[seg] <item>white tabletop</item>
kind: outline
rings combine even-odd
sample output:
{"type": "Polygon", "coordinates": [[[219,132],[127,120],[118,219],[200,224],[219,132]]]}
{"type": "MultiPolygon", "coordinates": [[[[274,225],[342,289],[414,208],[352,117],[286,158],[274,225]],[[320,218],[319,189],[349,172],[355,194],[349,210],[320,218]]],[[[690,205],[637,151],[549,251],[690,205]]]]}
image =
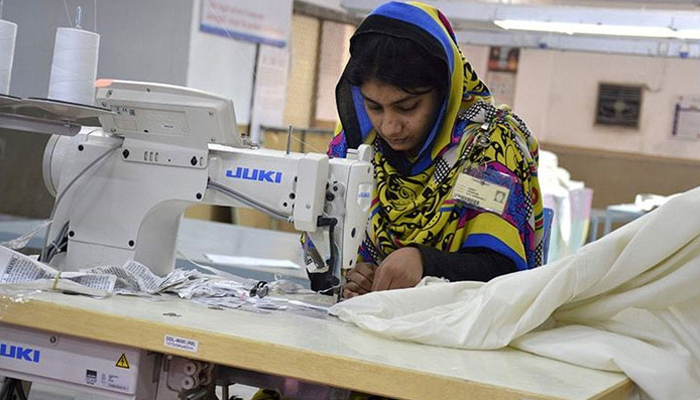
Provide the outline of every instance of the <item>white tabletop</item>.
{"type": "Polygon", "coordinates": [[[15,301],[18,293],[5,291],[5,297],[0,297],[0,318],[3,322],[187,357],[252,370],[398,398],[413,399],[440,398],[485,399],[622,399],[628,396],[634,385],[622,374],[590,370],[508,348],[496,351],[469,351],[428,346],[385,339],[360,330],[332,317],[310,316],[281,311],[259,312],[240,310],[213,310],[198,304],[168,296],[151,299],[120,296],[102,299],[43,292],[19,292],[21,301],[15,301]],[[198,352],[174,351],[162,344],[166,334],[198,341],[198,352]]]}

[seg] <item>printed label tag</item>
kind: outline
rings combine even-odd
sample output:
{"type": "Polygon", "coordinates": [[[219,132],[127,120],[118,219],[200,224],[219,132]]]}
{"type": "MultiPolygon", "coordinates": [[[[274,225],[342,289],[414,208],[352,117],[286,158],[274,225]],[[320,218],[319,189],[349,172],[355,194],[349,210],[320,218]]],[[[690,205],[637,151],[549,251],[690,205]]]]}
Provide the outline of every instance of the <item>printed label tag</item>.
{"type": "Polygon", "coordinates": [[[195,340],[177,337],[169,335],[165,335],[164,340],[164,346],[194,353],[196,353],[198,349],[198,342],[195,340]]]}
{"type": "Polygon", "coordinates": [[[510,193],[510,189],[504,186],[483,180],[477,178],[467,174],[461,173],[458,178],[453,191],[455,198],[462,201],[470,206],[492,211],[499,214],[503,214],[510,193]]]}
{"type": "Polygon", "coordinates": [[[130,379],[126,376],[119,375],[112,373],[100,373],[100,379],[97,383],[97,386],[100,386],[104,388],[109,389],[127,392],[131,389],[130,384],[130,379]]]}
{"type": "Polygon", "coordinates": [[[131,391],[131,380],[129,376],[124,376],[111,373],[98,372],[97,370],[86,370],[85,381],[87,385],[100,387],[102,388],[124,392],[128,392],[131,391]]]}

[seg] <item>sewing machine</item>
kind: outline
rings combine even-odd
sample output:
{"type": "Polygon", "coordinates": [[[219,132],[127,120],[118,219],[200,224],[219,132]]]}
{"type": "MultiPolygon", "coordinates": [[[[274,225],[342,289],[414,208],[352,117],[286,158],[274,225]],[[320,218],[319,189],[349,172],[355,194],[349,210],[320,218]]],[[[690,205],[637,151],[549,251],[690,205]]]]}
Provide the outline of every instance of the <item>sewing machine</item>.
{"type": "Polygon", "coordinates": [[[175,259],[178,227],[183,213],[188,206],[199,203],[253,208],[279,219],[292,222],[296,229],[306,233],[305,246],[313,261],[307,267],[313,282],[326,287],[339,285],[345,270],[352,268],[366,224],[373,182],[370,147],[362,145],[357,151],[349,151],[347,159],[330,159],[324,154],[303,154],[261,149],[244,141],[237,131],[232,100],[196,90],[168,85],[100,79],[97,83],[96,105],[113,112],[99,116],[102,128],[83,127],[80,133],[73,137],[54,135],[48,142],[44,156],[44,182],[56,200],[42,260],[62,270],[74,270],[101,265],[120,265],[128,259],[133,259],[149,267],[155,274],[163,276],[172,271],[175,259]]]}
{"type": "MultiPolygon", "coordinates": [[[[196,203],[253,208],[290,223],[304,234],[304,246],[310,261],[307,267],[314,289],[333,288],[338,300],[344,271],[353,267],[366,225],[373,182],[370,147],[362,146],[344,159],[329,159],[325,154],[303,154],[263,149],[245,142],[237,132],[232,100],[192,89],[158,84],[104,80],[97,82],[97,110],[102,128],[84,126],[77,135],[53,135],[46,146],[43,162],[45,184],[56,200],[41,260],[63,271],[108,265],[120,265],[132,258],[162,277],[174,269],[179,226],[185,209],[196,203]]],[[[0,330],[3,352],[0,356],[0,375],[74,388],[115,398],[162,399],[187,398],[211,392],[213,379],[234,382],[248,381],[266,385],[265,374],[241,375],[240,370],[213,369],[213,363],[203,363],[187,358],[155,355],[138,348],[94,341],[104,336],[62,337],[25,327],[2,324],[0,330]],[[72,366],[65,373],[59,364],[72,366]]],[[[175,352],[191,341],[166,333],[163,345],[175,352]]],[[[72,109],[69,105],[46,102],[41,107],[72,109]]],[[[0,312],[0,321],[7,314],[0,312]]]]}

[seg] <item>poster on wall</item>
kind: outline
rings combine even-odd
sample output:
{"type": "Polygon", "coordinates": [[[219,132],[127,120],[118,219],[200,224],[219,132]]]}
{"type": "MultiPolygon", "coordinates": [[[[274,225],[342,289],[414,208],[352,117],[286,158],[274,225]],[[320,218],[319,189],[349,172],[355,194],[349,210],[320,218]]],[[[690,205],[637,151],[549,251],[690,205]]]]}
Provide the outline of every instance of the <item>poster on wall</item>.
{"type": "Polygon", "coordinates": [[[258,52],[256,73],[253,98],[253,107],[251,115],[250,132],[250,138],[255,143],[261,143],[260,130],[260,125],[273,126],[282,126],[284,116],[290,57],[289,47],[283,48],[261,45],[258,52]]]}
{"type": "Polygon", "coordinates": [[[519,48],[513,47],[496,46],[490,48],[488,64],[488,71],[517,72],[519,57],[519,48]]]}
{"type": "Polygon", "coordinates": [[[700,96],[681,96],[676,100],[675,108],[672,131],[672,139],[686,141],[700,141],[700,96]]]}
{"type": "Polygon", "coordinates": [[[202,6],[200,16],[200,31],[231,38],[280,47],[285,47],[289,39],[291,23],[293,0],[261,0],[241,2],[240,0],[202,0],[202,6]]]}
{"type": "Polygon", "coordinates": [[[330,21],[324,21],[322,27],[321,43],[320,50],[318,68],[318,75],[316,91],[316,104],[315,119],[319,121],[331,122],[332,123],[339,120],[335,98],[335,88],[349,58],[349,46],[350,38],[354,32],[354,26],[330,21]]]}

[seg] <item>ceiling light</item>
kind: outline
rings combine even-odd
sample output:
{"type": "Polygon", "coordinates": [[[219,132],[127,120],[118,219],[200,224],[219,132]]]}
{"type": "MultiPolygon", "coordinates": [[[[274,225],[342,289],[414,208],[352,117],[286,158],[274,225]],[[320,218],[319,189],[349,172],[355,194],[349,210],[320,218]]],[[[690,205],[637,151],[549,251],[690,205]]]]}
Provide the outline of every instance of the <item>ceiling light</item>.
{"type": "Polygon", "coordinates": [[[501,28],[508,30],[517,30],[550,32],[566,34],[580,34],[603,35],[620,36],[641,37],[664,38],[695,39],[700,39],[700,30],[693,30],[689,29],[681,30],[675,30],[667,27],[649,26],[619,25],[594,24],[580,23],[550,22],[527,20],[495,20],[494,23],[501,28]]]}

